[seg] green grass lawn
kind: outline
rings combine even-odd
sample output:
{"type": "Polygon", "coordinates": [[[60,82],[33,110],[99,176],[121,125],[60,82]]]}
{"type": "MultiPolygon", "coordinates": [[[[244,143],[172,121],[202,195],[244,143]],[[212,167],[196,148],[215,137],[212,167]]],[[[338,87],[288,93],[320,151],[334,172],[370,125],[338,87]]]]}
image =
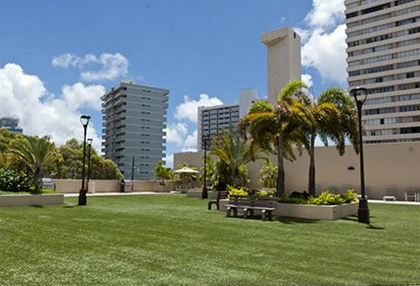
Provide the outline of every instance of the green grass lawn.
{"type": "Polygon", "coordinates": [[[357,223],[356,217],[332,222],[283,219],[269,222],[227,218],[220,212],[207,210],[205,201],[177,195],[140,195],[142,196],[88,197],[88,206],[76,207],[77,198],[67,199],[64,206],[0,208],[0,285],[213,285],[274,285],[403,284],[420,283],[420,206],[380,205],[371,204],[372,223],[370,227],[357,223]]]}

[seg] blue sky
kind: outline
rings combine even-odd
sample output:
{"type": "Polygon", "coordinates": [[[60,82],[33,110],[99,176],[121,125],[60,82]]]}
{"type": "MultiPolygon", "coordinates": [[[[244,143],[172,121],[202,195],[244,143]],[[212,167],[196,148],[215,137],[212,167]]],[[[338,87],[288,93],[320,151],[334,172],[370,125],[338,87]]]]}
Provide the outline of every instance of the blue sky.
{"type": "MultiPolygon", "coordinates": [[[[343,0],[332,0],[329,6],[319,0],[209,0],[97,1],[0,1],[0,99],[7,103],[0,107],[0,116],[11,115],[18,116],[28,133],[43,135],[50,133],[59,144],[70,136],[79,136],[76,118],[82,113],[90,113],[93,117],[92,133],[98,141],[101,134],[100,94],[125,78],[134,79],[137,83],[170,89],[169,99],[168,125],[179,138],[168,138],[167,154],[196,147],[182,142],[193,136],[196,124],[186,116],[182,116],[182,103],[198,101],[200,93],[208,95],[209,101],[229,103],[236,100],[238,91],[243,88],[255,88],[261,96],[266,96],[266,54],[264,45],[260,43],[260,33],[286,26],[297,27],[304,40],[303,63],[302,73],[311,75],[315,94],[330,85],[344,85],[343,76],[336,76],[334,64],[326,62],[325,57],[333,61],[338,57],[343,60],[343,52],[333,44],[338,41],[342,48],[343,32],[338,28],[342,23],[343,0]],[[70,54],[72,58],[70,62],[52,65],[53,58],[61,59],[62,54],[70,54]],[[11,98],[27,101],[27,107],[19,109],[11,98]],[[110,56],[113,61],[109,65],[101,58],[104,54],[110,56]],[[321,55],[313,51],[321,48],[329,51],[321,55]],[[95,76],[88,78],[82,72],[92,72],[95,76]],[[330,46],[318,47],[323,43],[330,46]]],[[[340,61],[340,74],[344,70],[340,61]]]]}

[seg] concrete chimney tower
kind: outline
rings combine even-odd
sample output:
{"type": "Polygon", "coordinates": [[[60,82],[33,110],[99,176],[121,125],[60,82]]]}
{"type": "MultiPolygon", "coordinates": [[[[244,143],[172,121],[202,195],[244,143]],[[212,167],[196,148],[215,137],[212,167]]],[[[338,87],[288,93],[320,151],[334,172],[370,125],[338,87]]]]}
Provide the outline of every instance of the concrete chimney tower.
{"type": "Polygon", "coordinates": [[[283,88],[289,81],[294,79],[301,80],[301,37],[290,27],[283,28],[268,32],[261,35],[261,40],[267,47],[267,64],[268,72],[267,70],[268,86],[268,102],[273,105],[275,105],[279,94],[283,88]]]}

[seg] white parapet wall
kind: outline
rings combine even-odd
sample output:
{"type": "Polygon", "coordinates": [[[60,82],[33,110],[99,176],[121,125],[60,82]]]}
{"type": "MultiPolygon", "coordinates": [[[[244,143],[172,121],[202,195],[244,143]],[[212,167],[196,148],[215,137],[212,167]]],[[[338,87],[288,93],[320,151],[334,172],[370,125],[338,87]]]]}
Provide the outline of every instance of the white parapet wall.
{"type": "MultiPolygon", "coordinates": [[[[411,143],[368,144],[364,146],[365,164],[365,179],[368,199],[381,199],[386,195],[388,187],[394,189],[397,200],[405,201],[405,192],[410,189],[420,189],[419,178],[420,142],[409,142],[411,143]]],[[[337,192],[342,193],[349,188],[354,188],[360,195],[360,179],[359,158],[352,147],[347,146],[344,156],[339,155],[334,145],[329,147],[315,147],[316,185],[318,193],[332,188],[337,192]]],[[[291,193],[295,191],[307,191],[308,181],[309,157],[304,150],[301,156],[296,152],[297,160],[292,162],[285,160],[286,193],[291,193]]],[[[201,170],[202,152],[193,153],[174,153],[174,164],[187,163],[201,170]]],[[[253,188],[262,188],[259,184],[262,159],[248,164],[250,176],[250,182],[246,187],[253,188]]],[[[276,166],[277,160],[274,156],[270,156],[271,162],[276,166]]]]}
{"type": "Polygon", "coordinates": [[[63,204],[64,200],[64,194],[47,194],[43,195],[0,195],[0,207],[21,206],[33,206],[52,205],[56,205],[63,204]]]}

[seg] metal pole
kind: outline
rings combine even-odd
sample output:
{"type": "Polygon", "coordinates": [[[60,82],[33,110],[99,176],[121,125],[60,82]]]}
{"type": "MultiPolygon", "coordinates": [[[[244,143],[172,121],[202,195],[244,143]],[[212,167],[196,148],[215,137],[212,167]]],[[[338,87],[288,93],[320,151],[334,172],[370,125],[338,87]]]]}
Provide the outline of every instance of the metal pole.
{"type": "Polygon", "coordinates": [[[86,205],[86,199],[85,180],[85,170],[86,152],[86,141],[87,129],[87,125],[83,125],[84,129],[84,133],[83,150],[82,169],[82,186],[79,194],[78,205],[86,205]]]}
{"type": "Polygon", "coordinates": [[[204,143],[204,184],[202,192],[202,199],[206,199],[208,198],[207,185],[207,171],[206,167],[207,159],[207,139],[205,136],[204,143]]]}
{"type": "Polygon", "coordinates": [[[134,168],[135,160],[135,156],[133,153],[132,160],[132,168],[131,181],[135,180],[134,179],[134,168]]]}
{"type": "Polygon", "coordinates": [[[89,185],[91,174],[91,143],[89,144],[88,153],[88,166],[87,183],[87,193],[89,190],[89,185]]]}
{"type": "Polygon", "coordinates": [[[360,169],[361,191],[361,197],[359,201],[358,216],[358,222],[369,224],[370,222],[370,214],[368,206],[368,202],[366,197],[365,186],[364,162],[363,143],[362,120],[362,111],[363,101],[357,101],[358,116],[359,126],[359,143],[360,169]]]}

